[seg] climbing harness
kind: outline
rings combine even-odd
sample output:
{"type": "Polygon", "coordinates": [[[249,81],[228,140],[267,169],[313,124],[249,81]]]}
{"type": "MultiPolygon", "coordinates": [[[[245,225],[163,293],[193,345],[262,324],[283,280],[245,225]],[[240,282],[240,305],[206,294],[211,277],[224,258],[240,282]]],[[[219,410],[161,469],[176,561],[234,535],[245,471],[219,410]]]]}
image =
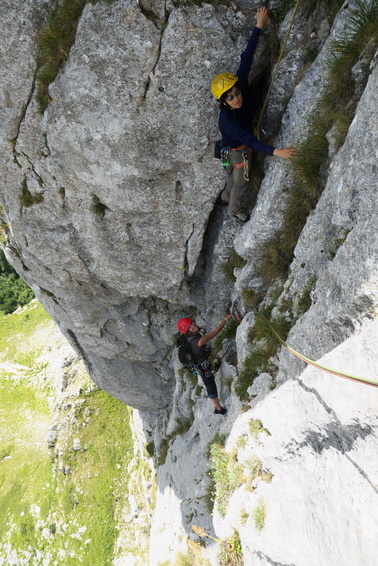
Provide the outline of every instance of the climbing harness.
{"type": "Polygon", "coordinates": [[[261,312],[256,313],[262,318],[267,325],[270,330],[279,342],[290,352],[295,356],[300,359],[306,363],[315,367],[321,370],[340,377],[354,381],[361,382],[374,387],[378,387],[378,382],[367,378],[364,378],[348,374],[343,372],[337,371],[317,363],[301,354],[296,351],[292,348],[279,336],[270,323],[261,312]]]}
{"type": "Polygon", "coordinates": [[[199,371],[202,376],[206,378],[210,378],[212,375],[212,365],[207,358],[204,360],[196,363],[196,368],[195,368],[197,375],[199,371]]]}
{"type": "Polygon", "coordinates": [[[226,155],[227,163],[224,162],[222,156],[222,165],[232,165],[234,169],[239,169],[244,168],[243,175],[245,181],[249,181],[249,160],[251,156],[253,150],[251,148],[248,152],[245,148],[248,147],[244,145],[237,148],[230,148],[226,147],[222,148],[221,153],[221,157],[223,151],[227,151],[226,155]],[[237,163],[231,163],[229,151],[236,151],[240,154],[244,161],[237,163]]]}
{"type": "Polygon", "coordinates": [[[274,81],[277,74],[280,63],[282,59],[291,30],[293,24],[295,19],[296,13],[300,3],[300,0],[297,0],[290,23],[280,53],[268,90],[264,100],[263,106],[256,126],[254,130],[254,135],[260,140],[260,127],[263,115],[265,111],[267,103],[274,81]]]}

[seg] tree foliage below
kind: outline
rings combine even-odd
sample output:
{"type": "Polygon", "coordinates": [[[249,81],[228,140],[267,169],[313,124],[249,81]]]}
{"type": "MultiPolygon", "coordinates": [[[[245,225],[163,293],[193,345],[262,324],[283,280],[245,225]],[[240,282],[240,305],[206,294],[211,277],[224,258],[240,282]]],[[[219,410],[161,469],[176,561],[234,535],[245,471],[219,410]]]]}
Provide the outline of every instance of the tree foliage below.
{"type": "Polygon", "coordinates": [[[19,276],[14,269],[8,262],[5,257],[3,250],[0,250],[0,310],[5,314],[9,314],[15,311],[19,307],[29,303],[34,297],[34,293],[19,276]]]}

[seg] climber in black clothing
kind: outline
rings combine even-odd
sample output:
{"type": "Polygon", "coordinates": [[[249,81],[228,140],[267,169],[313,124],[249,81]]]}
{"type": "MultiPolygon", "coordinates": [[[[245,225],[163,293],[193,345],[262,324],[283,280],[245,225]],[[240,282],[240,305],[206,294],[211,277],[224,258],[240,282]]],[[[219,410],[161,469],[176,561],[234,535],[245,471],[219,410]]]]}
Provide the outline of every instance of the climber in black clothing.
{"type": "Polygon", "coordinates": [[[192,355],[207,390],[208,396],[211,400],[215,408],[214,413],[224,415],[228,411],[220,405],[218,397],[217,388],[212,370],[211,364],[208,359],[209,351],[206,346],[213,338],[221,332],[227,322],[233,318],[233,314],[228,314],[215,330],[203,336],[200,332],[197,324],[190,318],[183,318],[178,321],[177,326],[180,333],[185,334],[189,342],[192,355]]]}

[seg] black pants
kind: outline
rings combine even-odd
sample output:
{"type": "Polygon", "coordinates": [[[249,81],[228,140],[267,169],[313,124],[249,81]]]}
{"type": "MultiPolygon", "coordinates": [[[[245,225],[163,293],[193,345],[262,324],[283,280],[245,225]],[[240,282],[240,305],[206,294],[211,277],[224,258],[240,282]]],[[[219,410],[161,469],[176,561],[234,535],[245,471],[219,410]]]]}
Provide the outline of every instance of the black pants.
{"type": "Polygon", "coordinates": [[[207,391],[208,396],[210,399],[214,399],[218,397],[217,388],[212,370],[211,364],[208,359],[197,362],[197,368],[201,376],[207,391]]]}

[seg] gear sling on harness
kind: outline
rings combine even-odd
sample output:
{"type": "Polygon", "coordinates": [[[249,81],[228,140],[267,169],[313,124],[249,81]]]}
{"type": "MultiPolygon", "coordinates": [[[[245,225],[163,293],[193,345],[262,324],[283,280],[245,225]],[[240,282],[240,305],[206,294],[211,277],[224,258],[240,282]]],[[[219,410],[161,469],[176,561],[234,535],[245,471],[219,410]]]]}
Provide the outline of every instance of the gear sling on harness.
{"type": "Polygon", "coordinates": [[[222,146],[222,140],[218,140],[215,144],[214,149],[214,156],[216,159],[220,159],[223,167],[232,166],[236,169],[244,168],[244,180],[249,182],[249,168],[248,164],[253,150],[251,148],[248,152],[245,148],[248,146],[244,145],[237,148],[230,148],[226,146],[222,146]],[[230,151],[236,151],[240,152],[243,158],[243,161],[235,164],[230,161],[230,151]]]}
{"type": "Polygon", "coordinates": [[[236,151],[240,152],[242,157],[243,157],[243,161],[238,163],[232,163],[234,169],[240,169],[244,166],[244,172],[243,176],[245,181],[249,181],[249,160],[251,156],[253,150],[247,151],[246,147],[248,146],[244,145],[237,148],[227,148],[229,152],[232,151],[236,151]]]}

